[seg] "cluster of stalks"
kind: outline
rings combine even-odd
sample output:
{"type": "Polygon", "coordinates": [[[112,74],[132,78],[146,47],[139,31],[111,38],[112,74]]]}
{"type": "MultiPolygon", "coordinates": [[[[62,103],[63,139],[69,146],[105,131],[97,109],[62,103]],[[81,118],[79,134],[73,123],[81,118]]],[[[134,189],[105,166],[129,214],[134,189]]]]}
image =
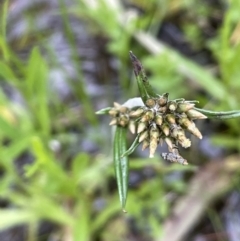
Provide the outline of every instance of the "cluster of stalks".
{"type": "Polygon", "coordinates": [[[142,143],[142,150],[149,148],[149,157],[153,158],[158,145],[162,145],[165,140],[168,147],[169,153],[162,153],[163,158],[172,162],[177,162],[187,166],[188,162],[179,154],[178,147],[179,143],[183,148],[187,148],[191,146],[191,141],[186,137],[185,132],[186,130],[200,139],[202,139],[201,133],[192,120],[208,118],[206,116],[194,109],[194,101],[186,101],[182,99],[172,100],[168,100],[168,92],[155,98],[150,98],[146,100],[143,106],[130,108],[125,105],[121,105],[117,103],[114,103],[114,107],[109,109],[108,113],[112,118],[110,125],[118,125],[124,127],[128,127],[132,134],[137,134],[137,139],[138,143],[142,143]]]}

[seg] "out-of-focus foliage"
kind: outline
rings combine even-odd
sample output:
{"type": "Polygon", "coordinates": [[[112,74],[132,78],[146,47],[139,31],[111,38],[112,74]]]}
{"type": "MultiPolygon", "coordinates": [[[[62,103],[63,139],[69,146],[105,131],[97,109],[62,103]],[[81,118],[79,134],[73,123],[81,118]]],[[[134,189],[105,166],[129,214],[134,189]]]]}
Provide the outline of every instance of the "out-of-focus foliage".
{"type": "MultiPolygon", "coordinates": [[[[161,235],[165,232],[173,210],[177,210],[181,200],[191,200],[188,195],[193,190],[198,190],[193,199],[204,205],[201,210],[206,222],[201,222],[195,214],[193,205],[190,214],[178,217],[185,233],[180,233],[179,237],[190,234],[192,240],[196,240],[210,233],[216,237],[223,235],[234,241],[234,232],[240,227],[230,217],[231,207],[224,205],[229,198],[224,194],[234,189],[234,205],[239,206],[239,168],[237,155],[240,149],[239,135],[240,131],[239,120],[206,123],[201,127],[205,137],[201,143],[196,143],[188,155],[194,165],[186,167],[175,165],[169,165],[159,157],[150,160],[140,150],[130,157],[130,172],[128,202],[126,206],[127,214],[122,213],[118,198],[111,153],[111,134],[108,130],[108,119],[97,118],[94,113],[98,109],[111,105],[113,101],[121,101],[138,95],[137,88],[128,56],[129,49],[134,51],[143,62],[153,85],[158,93],[169,92],[173,98],[199,99],[201,107],[207,104],[207,109],[218,110],[240,109],[240,55],[239,0],[227,1],[187,1],[183,0],[159,1],[123,1],[55,0],[51,1],[5,0],[0,3],[0,155],[0,240],[75,240],[79,241],[96,240],[161,240],[161,235]],[[208,189],[207,198],[203,200],[204,185],[213,186],[214,190],[208,189]],[[209,208],[209,204],[215,200],[220,201],[220,206],[209,208]],[[192,224],[199,224],[191,234],[192,224]],[[155,41],[150,41],[145,36],[149,36],[155,41]]],[[[237,208],[234,217],[240,216],[237,208]]]]}

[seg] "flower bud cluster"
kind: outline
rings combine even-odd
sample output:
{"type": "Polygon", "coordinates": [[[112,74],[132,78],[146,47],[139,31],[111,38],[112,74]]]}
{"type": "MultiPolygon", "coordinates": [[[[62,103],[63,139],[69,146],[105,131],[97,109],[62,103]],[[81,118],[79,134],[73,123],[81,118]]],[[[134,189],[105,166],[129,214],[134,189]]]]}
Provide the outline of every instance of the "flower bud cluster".
{"type": "Polygon", "coordinates": [[[169,153],[162,153],[163,158],[172,162],[177,162],[183,164],[188,164],[186,160],[182,157],[180,155],[178,151],[178,144],[185,148],[191,147],[191,141],[185,136],[185,131],[187,131],[199,138],[202,139],[201,133],[193,121],[196,119],[205,119],[207,117],[194,109],[195,104],[191,101],[186,101],[182,99],[168,101],[168,95],[167,93],[154,98],[150,98],[145,101],[144,106],[129,108],[114,102],[114,107],[109,110],[109,113],[112,118],[110,125],[119,125],[123,127],[128,127],[132,134],[138,133],[138,142],[142,144],[142,150],[149,148],[149,157],[153,157],[157,148],[158,144],[166,143],[168,147],[169,153]]]}

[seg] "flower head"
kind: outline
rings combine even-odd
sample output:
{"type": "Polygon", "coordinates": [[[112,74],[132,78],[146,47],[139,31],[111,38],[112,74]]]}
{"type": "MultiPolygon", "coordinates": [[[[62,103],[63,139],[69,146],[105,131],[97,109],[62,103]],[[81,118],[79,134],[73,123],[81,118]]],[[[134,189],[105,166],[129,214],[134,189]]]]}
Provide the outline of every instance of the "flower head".
{"type": "Polygon", "coordinates": [[[129,101],[122,105],[115,103],[113,107],[109,109],[108,113],[112,118],[110,125],[119,125],[123,127],[128,127],[131,133],[137,133],[138,142],[142,144],[142,150],[149,148],[149,158],[154,157],[158,145],[163,143],[165,141],[168,147],[169,153],[163,153],[161,157],[172,162],[177,162],[185,165],[189,163],[184,158],[180,156],[178,149],[178,144],[185,148],[191,147],[191,141],[186,137],[185,132],[187,131],[201,139],[202,137],[201,133],[195,125],[193,120],[207,118],[206,116],[194,109],[194,101],[186,101],[182,99],[174,100],[169,100],[167,93],[154,98],[148,98],[144,103],[140,100],[136,101],[137,98],[134,99],[135,105],[129,101]]]}

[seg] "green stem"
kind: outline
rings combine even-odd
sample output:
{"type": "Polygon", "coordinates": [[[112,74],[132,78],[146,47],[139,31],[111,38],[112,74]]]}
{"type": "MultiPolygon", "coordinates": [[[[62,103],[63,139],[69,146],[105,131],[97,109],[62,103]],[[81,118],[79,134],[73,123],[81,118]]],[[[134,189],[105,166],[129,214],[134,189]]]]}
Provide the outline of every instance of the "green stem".
{"type": "Polygon", "coordinates": [[[122,154],[122,157],[127,156],[128,156],[134,152],[136,148],[140,145],[139,140],[139,138],[140,134],[138,134],[134,141],[128,150],[122,154]]]}

